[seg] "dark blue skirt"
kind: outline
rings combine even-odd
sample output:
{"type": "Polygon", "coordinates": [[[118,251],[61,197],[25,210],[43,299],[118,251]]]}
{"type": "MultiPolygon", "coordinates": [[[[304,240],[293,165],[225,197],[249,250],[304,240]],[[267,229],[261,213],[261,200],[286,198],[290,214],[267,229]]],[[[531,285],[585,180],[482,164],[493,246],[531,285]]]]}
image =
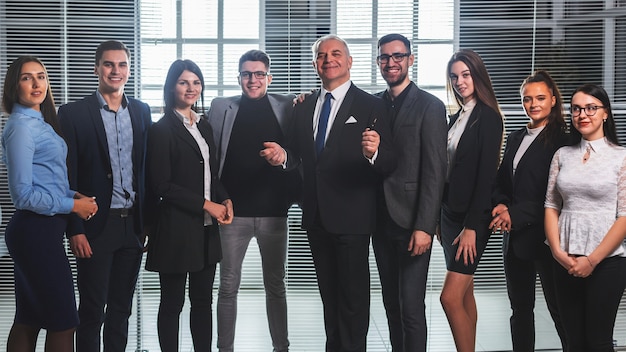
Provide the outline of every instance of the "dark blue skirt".
{"type": "Polygon", "coordinates": [[[17,210],[6,227],[5,240],[10,254],[14,262],[15,292],[16,308],[15,323],[23,324],[52,331],[61,331],[77,327],[79,322],[77,311],[72,274],[63,243],[63,238],[67,225],[67,215],[44,216],[30,211],[22,210],[17,210]]]}

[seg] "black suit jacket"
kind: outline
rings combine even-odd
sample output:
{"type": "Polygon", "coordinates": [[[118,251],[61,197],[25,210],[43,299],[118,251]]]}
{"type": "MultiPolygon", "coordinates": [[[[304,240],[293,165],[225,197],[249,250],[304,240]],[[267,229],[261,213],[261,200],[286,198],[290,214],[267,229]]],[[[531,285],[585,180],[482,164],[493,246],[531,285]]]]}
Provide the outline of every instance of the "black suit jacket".
{"type": "MultiPolygon", "coordinates": [[[[411,82],[405,99],[396,117],[392,130],[393,141],[397,155],[397,168],[384,181],[384,198],[390,216],[396,224],[406,229],[425,231],[433,236],[440,214],[440,207],[445,181],[447,164],[446,149],[447,128],[445,106],[439,99],[429,93],[422,90],[411,82]]],[[[382,96],[384,91],[376,95],[382,96]]]]}
{"type": "Polygon", "coordinates": [[[502,204],[507,205],[512,224],[512,231],[504,236],[504,249],[506,254],[508,246],[512,247],[518,257],[530,260],[538,258],[543,254],[549,254],[548,248],[545,244],[544,217],[544,203],[548,179],[549,169],[553,155],[557,149],[566,144],[566,135],[563,131],[556,140],[547,140],[544,129],[530,145],[518,163],[515,174],[513,174],[513,160],[526,133],[526,127],[510,133],[507,141],[503,159],[497,174],[493,195],[493,205],[502,204]]]}
{"type": "MultiPolygon", "coordinates": [[[[481,102],[477,102],[469,118],[465,129],[458,143],[455,159],[450,161],[450,173],[444,202],[446,206],[454,212],[465,213],[464,227],[475,230],[481,223],[484,218],[489,216],[491,209],[491,196],[500,158],[500,153],[503,135],[503,121],[500,114],[481,102]]],[[[459,116],[458,112],[450,118],[449,126],[451,127],[459,116]]]]}
{"type": "Polygon", "coordinates": [[[348,91],[336,116],[324,148],[319,157],[316,156],[313,129],[313,117],[319,92],[309,95],[302,104],[297,104],[294,110],[294,130],[288,137],[290,141],[287,145],[287,160],[289,169],[301,162],[303,170],[303,226],[306,228],[312,225],[317,215],[326,232],[342,234],[370,234],[375,230],[376,216],[376,193],[382,179],[382,175],[390,173],[395,167],[395,156],[392,148],[388,122],[382,100],[363,91],[352,84],[348,91]],[[375,122],[374,129],[381,135],[381,141],[374,166],[363,156],[361,143],[363,132],[375,122]]]}
{"type": "MultiPolygon", "coordinates": [[[[146,269],[167,273],[181,273],[198,271],[204,268],[206,264],[213,264],[221,258],[221,252],[217,222],[214,218],[209,237],[205,239],[204,216],[204,160],[196,141],[177,116],[170,110],[149,129],[147,155],[148,187],[148,220],[150,231],[146,269]]],[[[218,177],[218,160],[212,130],[204,117],[198,123],[199,131],[208,144],[210,153],[211,187],[211,201],[218,203],[223,202],[228,196],[218,177]]]]}
{"type": "MultiPolygon", "coordinates": [[[[112,196],[113,180],[107,138],[100,111],[100,105],[95,93],[79,101],[66,104],[60,107],[58,114],[63,133],[68,146],[68,155],[67,159],[70,188],[88,196],[95,196],[98,204],[98,213],[89,221],[84,221],[75,214],[71,214],[66,235],[84,234],[90,239],[96,238],[102,231],[107,221],[112,196]]],[[[148,128],[151,124],[151,117],[148,105],[136,99],[128,98],[128,108],[130,113],[133,130],[133,148],[132,152],[133,168],[133,186],[136,193],[136,198],[134,204],[134,229],[139,236],[143,231],[143,212],[145,193],[145,149],[148,128]]]]}

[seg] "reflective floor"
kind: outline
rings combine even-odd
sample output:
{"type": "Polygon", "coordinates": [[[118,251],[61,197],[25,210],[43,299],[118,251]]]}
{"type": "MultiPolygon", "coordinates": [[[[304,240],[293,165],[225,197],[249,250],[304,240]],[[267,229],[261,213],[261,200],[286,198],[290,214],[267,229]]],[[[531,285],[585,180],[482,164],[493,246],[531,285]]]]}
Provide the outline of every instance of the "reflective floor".
{"type": "MultiPolygon", "coordinates": [[[[296,352],[324,352],[324,335],[321,303],[317,291],[307,290],[289,290],[288,295],[290,350],[296,352]]],[[[479,315],[476,351],[509,351],[511,348],[508,323],[509,310],[506,296],[500,292],[476,292],[479,315]]],[[[236,335],[235,350],[239,352],[248,352],[273,351],[265,318],[264,293],[260,290],[243,290],[239,297],[239,311],[236,335]]],[[[127,351],[159,351],[156,327],[156,314],[158,307],[158,297],[146,294],[142,299],[142,303],[134,308],[135,312],[131,323],[129,340],[127,351]],[[141,310],[143,319],[135,319],[137,310],[141,310]]],[[[428,352],[449,352],[455,350],[447,321],[438,301],[438,295],[428,295],[427,300],[427,312],[429,323],[428,352]]],[[[377,352],[390,351],[385,315],[379,290],[372,293],[370,327],[368,337],[368,351],[377,352]]],[[[544,302],[539,301],[536,314],[537,334],[537,351],[560,351],[556,334],[546,310],[544,302]]],[[[7,297],[11,293],[3,292],[3,299],[0,308],[0,315],[3,319],[0,325],[0,350],[4,351],[14,307],[7,297]]],[[[189,307],[185,306],[181,319],[181,351],[193,351],[188,326],[188,317],[189,307]]],[[[36,351],[43,351],[43,339],[46,334],[42,332],[36,351]]]]}

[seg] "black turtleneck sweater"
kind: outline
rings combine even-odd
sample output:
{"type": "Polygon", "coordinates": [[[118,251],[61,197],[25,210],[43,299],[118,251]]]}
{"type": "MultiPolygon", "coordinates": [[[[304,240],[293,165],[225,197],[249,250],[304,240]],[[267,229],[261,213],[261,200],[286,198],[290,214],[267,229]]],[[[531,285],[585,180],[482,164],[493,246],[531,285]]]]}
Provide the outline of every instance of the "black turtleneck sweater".
{"type": "Polygon", "coordinates": [[[221,178],[222,183],[226,188],[233,203],[235,216],[246,217],[282,217],[287,216],[287,211],[290,205],[288,187],[286,187],[290,173],[270,165],[258,154],[263,148],[263,142],[274,141],[283,145],[284,137],[270,104],[267,95],[258,100],[252,100],[242,95],[238,112],[232,129],[221,178]]]}

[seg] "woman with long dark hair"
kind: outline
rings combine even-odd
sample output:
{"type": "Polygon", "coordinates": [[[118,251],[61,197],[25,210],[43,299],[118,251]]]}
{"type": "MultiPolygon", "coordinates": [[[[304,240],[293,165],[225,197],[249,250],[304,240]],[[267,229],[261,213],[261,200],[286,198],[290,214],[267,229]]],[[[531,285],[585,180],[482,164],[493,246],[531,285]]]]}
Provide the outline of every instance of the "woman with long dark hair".
{"type": "Polygon", "coordinates": [[[502,162],[498,171],[494,190],[491,229],[503,231],[503,252],[507,291],[512,311],[510,322],[513,352],[535,351],[535,321],[534,316],[536,275],[540,278],[545,299],[563,346],[565,346],[565,338],[556,303],[552,267],[554,260],[551,255],[549,247],[545,244],[544,219],[544,205],[550,162],[555,151],[567,142],[566,125],[563,112],[563,101],[558,87],[548,72],[540,70],[524,79],[520,91],[523,108],[529,119],[527,126],[512,132],[508,137],[502,162]]]}
{"type": "Polygon", "coordinates": [[[442,204],[440,237],[445,256],[447,271],[440,299],[450,325],[458,352],[474,351],[475,347],[477,316],[476,302],[473,293],[473,276],[491,233],[489,228],[491,205],[491,193],[498,166],[503,132],[503,121],[488,72],[480,56],[472,50],[464,49],[454,54],[447,64],[448,91],[453,94],[461,109],[450,118],[448,137],[448,174],[442,204]]]}
{"type": "Polygon", "coordinates": [[[43,64],[37,57],[21,56],[10,65],[5,78],[2,101],[4,110],[10,114],[2,134],[3,160],[7,168],[10,195],[16,210],[6,228],[5,240],[14,264],[16,311],[14,321],[7,342],[7,351],[34,351],[38,334],[42,328],[47,330],[45,351],[74,351],[74,332],[78,322],[72,274],[62,239],[67,226],[67,214],[74,212],[87,221],[97,212],[96,200],[70,190],[66,166],[67,146],[60,135],[56,112],[47,72],[43,64]]]}
{"type": "Polygon", "coordinates": [[[605,90],[597,85],[586,84],[576,89],[571,97],[571,130],[573,145],[561,148],[555,153],[551,163],[545,202],[545,232],[552,254],[558,263],[554,265],[554,278],[556,285],[556,299],[564,330],[568,352],[613,352],[613,331],[618,307],[626,285],[626,248],[623,241],[626,235],[626,148],[619,146],[610,100],[605,90]]]}
{"type": "Polygon", "coordinates": [[[229,224],[233,217],[232,204],[218,177],[216,150],[210,125],[198,112],[197,101],[203,101],[204,79],[200,69],[192,60],[176,60],[169,68],[164,87],[165,115],[150,128],[148,138],[147,157],[148,199],[150,239],[148,245],[146,269],[159,272],[161,297],[157,323],[160,347],[163,352],[175,352],[179,350],[179,318],[184,302],[186,282],[189,277],[189,296],[191,304],[190,327],[195,352],[210,351],[212,338],[212,291],[217,261],[221,260],[221,253],[218,224],[229,224]]]}

